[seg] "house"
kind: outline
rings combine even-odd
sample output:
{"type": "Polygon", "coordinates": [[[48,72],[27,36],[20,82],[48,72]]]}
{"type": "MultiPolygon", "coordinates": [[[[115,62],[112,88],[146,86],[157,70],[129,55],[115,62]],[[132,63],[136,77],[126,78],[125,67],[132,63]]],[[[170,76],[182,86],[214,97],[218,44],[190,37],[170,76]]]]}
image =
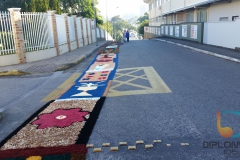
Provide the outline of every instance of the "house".
{"type": "Polygon", "coordinates": [[[206,22],[229,21],[233,21],[240,16],[240,0],[142,0],[149,5],[149,26],[159,26],[162,24],[178,24],[184,22],[206,22]]]}
{"type": "Polygon", "coordinates": [[[149,27],[145,27],[144,32],[144,38],[151,38],[161,36],[188,40],[200,43],[213,45],[228,48],[240,50],[240,0],[142,0],[149,5],[149,27]]]}

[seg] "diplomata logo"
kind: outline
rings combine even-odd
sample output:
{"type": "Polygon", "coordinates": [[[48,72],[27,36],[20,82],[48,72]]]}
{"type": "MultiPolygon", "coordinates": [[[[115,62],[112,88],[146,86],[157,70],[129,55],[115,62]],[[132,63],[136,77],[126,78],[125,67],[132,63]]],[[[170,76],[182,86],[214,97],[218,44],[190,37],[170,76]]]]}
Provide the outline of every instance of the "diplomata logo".
{"type": "MultiPolygon", "coordinates": [[[[203,141],[203,148],[217,148],[222,149],[224,155],[227,156],[231,156],[240,157],[240,141],[227,140],[225,141],[203,141]]],[[[225,138],[227,139],[231,139],[240,137],[240,132],[235,134],[232,128],[228,126],[222,126],[221,123],[221,116],[225,114],[229,114],[229,116],[235,115],[240,116],[240,112],[236,111],[226,110],[222,110],[224,111],[217,111],[217,129],[220,135],[225,138]]]]}
{"type": "Polygon", "coordinates": [[[234,132],[232,128],[228,126],[222,127],[221,124],[221,115],[224,114],[228,114],[232,115],[231,114],[240,116],[240,112],[236,111],[224,110],[222,111],[217,111],[217,128],[220,135],[225,138],[236,138],[240,137],[240,132],[236,134],[234,134],[234,132]]]}

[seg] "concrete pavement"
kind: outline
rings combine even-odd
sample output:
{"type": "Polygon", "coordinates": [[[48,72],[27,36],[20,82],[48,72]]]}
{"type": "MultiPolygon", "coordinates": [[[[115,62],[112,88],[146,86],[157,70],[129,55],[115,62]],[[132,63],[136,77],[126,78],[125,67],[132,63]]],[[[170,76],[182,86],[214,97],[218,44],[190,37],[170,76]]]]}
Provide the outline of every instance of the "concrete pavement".
{"type": "Polygon", "coordinates": [[[61,55],[59,56],[43,60],[24,64],[20,64],[0,67],[0,76],[3,75],[20,75],[24,74],[41,73],[48,73],[56,71],[64,70],[70,67],[79,63],[89,56],[91,54],[97,50],[102,46],[108,42],[104,41],[100,41],[99,43],[98,41],[98,46],[96,46],[96,43],[91,44],[72,51],[61,55]]]}
{"type": "Polygon", "coordinates": [[[215,46],[203,44],[198,43],[189,41],[176,39],[172,38],[156,38],[155,40],[166,42],[172,44],[173,44],[186,48],[191,49],[191,50],[206,54],[220,58],[228,60],[235,62],[240,63],[240,52],[236,50],[215,46]]]}

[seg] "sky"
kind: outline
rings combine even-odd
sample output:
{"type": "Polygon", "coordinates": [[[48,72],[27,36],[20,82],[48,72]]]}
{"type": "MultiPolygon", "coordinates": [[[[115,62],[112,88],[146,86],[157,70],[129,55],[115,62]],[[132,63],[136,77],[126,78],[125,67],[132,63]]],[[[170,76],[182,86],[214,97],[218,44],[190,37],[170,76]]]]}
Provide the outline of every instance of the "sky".
{"type": "Polygon", "coordinates": [[[147,7],[148,5],[141,0],[98,0],[99,4],[98,3],[97,8],[101,11],[101,15],[106,19],[106,11],[109,19],[114,16],[119,15],[120,15],[121,19],[124,15],[128,14],[129,16],[133,15],[144,16],[139,14],[139,8],[141,5],[145,5],[147,9],[147,7]]]}

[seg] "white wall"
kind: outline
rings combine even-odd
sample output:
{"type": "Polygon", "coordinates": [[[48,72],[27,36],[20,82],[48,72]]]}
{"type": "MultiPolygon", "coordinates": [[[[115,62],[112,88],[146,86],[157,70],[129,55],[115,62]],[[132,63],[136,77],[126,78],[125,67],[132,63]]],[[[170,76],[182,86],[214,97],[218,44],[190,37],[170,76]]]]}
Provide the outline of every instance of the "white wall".
{"type": "Polygon", "coordinates": [[[184,7],[184,1],[186,0],[172,0],[170,1],[171,3],[171,10],[176,10],[184,7]]]}
{"type": "Polygon", "coordinates": [[[26,59],[27,63],[30,62],[38,61],[41,60],[51,58],[57,56],[56,49],[55,47],[53,48],[42,50],[37,51],[29,52],[26,53],[26,59]]]}
{"type": "Polygon", "coordinates": [[[87,23],[88,31],[88,35],[89,43],[91,44],[92,43],[91,40],[91,22],[90,24],[91,20],[89,19],[87,19],[87,23]]]}
{"type": "Polygon", "coordinates": [[[83,26],[83,30],[84,40],[84,44],[87,45],[88,45],[87,33],[86,24],[86,18],[83,18],[82,20],[83,26]]]}
{"type": "Polygon", "coordinates": [[[80,17],[78,17],[77,19],[76,17],[77,31],[78,39],[79,43],[79,47],[82,47],[83,45],[82,33],[81,24],[82,23],[80,17]]]}
{"type": "Polygon", "coordinates": [[[205,2],[209,1],[210,0],[186,0],[185,4],[186,2],[186,6],[190,6],[198,3],[205,2]]]}
{"type": "Polygon", "coordinates": [[[235,49],[235,47],[240,47],[240,18],[233,22],[230,21],[226,22],[212,22],[204,23],[204,42],[202,43],[213,45],[220,46],[228,48],[235,49]]]}
{"type": "Polygon", "coordinates": [[[49,26],[48,25],[49,29],[48,32],[50,33],[48,34],[49,38],[49,47],[54,47],[54,38],[53,31],[52,27],[53,29],[52,22],[52,18],[51,14],[48,14],[48,20],[49,24],[48,22],[49,26]]]}
{"type": "Polygon", "coordinates": [[[10,65],[19,64],[18,55],[16,54],[12,54],[8,55],[0,56],[0,66],[5,66],[10,65]]]}
{"type": "Polygon", "coordinates": [[[105,32],[102,28],[101,31],[101,38],[105,38],[105,32]]]}
{"type": "Polygon", "coordinates": [[[71,46],[71,50],[73,50],[77,49],[77,42],[76,41],[72,41],[70,44],[71,46]]]}
{"type": "Polygon", "coordinates": [[[112,41],[113,39],[111,35],[106,31],[105,30],[106,38],[107,41],[112,41]]]}
{"type": "Polygon", "coordinates": [[[97,38],[100,38],[100,30],[101,29],[97,28],[97,38]]]}
{"type": "Polygon", "coordinates": [[[210,6],[209,11],[208,22],[214,22],[219,21],[220,17],[228,17],[228,20],[231,21],[232,21],[232,16],[239,16],[240,18],[240,0],[232,0],[232,2],[230,3],[225,2],[219,3],[214,3],[214,4],[210,6]]]}
{"type": "Polygon", "coordinates": [[[61,55],[65,53],[69,52],[68,44],[64,44],[60,46],[59,45],[60,55],[61,55]]]}
{"type": "Polygon", "coordinates": [[[96,38],[95,29],[95,21],[93,21],[95,20],[91,21],[91,29],[93,42],[96,42],[96,38]]]}
{"type": "Polygon", "coordinates": [[[57,30],[58,34],[58,39],[59,45],[61,45],[67,43],[66,29],[64,16],[60,15],[56,15],[57,30]]]}
{"type": "Polygon", "coordinates": [[[73,17],[68,17],[68,22],[69,32],[70,40],[71,42],[76,40],[75,31],[74,25],[74,21],[73,17]]]}
{"type": "Polygon", "coordinates": [[[163,14],[171,11],[170,5],[170,1],[163,3],[162,6],[162,12],[163,14]]]}

